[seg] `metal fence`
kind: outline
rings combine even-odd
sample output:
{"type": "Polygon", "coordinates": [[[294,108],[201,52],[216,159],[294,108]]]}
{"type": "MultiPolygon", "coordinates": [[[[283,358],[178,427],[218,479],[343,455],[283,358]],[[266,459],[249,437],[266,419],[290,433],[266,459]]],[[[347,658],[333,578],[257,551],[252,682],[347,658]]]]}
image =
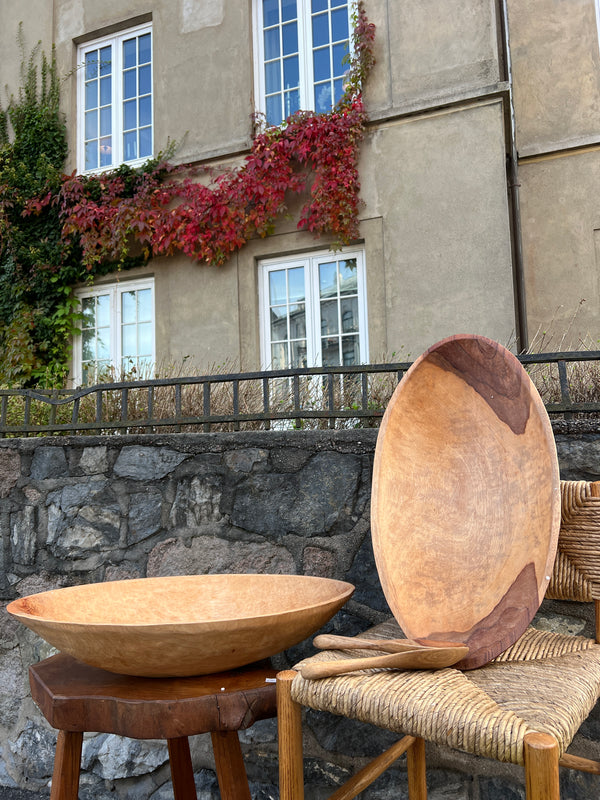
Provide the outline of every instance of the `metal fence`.
{"type": "MultiPolygon", "coordinates": [[[[410,366],[410,362],[401,363],[237,373],[106,383],[75,390],[0,389],[0,438],[52,434],[92,434],[252,430],[307,428],[377,427],[397,383],[410,366]]],[[[564,417],[600,415],[600,351],[524,354],[519,358],[538,387],[550,415],[564,417]]]]}

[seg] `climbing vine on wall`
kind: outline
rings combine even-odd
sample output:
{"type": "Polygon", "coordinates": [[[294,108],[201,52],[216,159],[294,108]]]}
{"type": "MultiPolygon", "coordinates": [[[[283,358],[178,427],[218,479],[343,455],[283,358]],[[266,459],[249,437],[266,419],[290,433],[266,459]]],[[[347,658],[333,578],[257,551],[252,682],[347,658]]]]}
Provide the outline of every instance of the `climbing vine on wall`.
{"type": "Polygon", "coordinates": [[[358,237],[359,192],[358,157],[366,119],[361,89],[373,64],[374,25],[369,22],[362,4],[358,3],[345,94],[331,113],[298,112],[277,128],[260,129],[242,166],[217,172],[189,165],[173,166],[160,156],[137,171],[123,165],[114,171],[88,176],[61,176],[60,171],[66,155],[65,127],[59,111],[56,64],[42,56],[39,87],[35,50],[26,67],[23,89],[0,116],[0,344],[12,342],[14,352],[0,362],[0,379],[4,382],[55,382],[61,378],[68,356],[68,339],[77,319],[71,289],[77,282],[160,255],[170,255],[178,251],[199,261],[220,266],[252,237],[271,234],[278,216],[285,212],[291,195],[302,193],[306,198],[297,226],[316,235],[330,234],[338,247],[358,237]],[[10,293],[24,296],[20,312],[9,314],[10,293]],[[26,184],[24,191],[13,193],[20,180],[26,184]],[[11,143],[8,134],[9,121],[15,132],[11,143]]]}

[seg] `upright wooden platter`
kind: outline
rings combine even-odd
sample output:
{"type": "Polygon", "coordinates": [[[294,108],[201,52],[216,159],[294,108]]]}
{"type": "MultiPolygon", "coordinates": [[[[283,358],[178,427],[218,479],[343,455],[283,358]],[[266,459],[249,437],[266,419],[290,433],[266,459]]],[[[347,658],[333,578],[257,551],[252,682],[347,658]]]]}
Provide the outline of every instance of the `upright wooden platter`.
{"type": "Polygon", "coordinates": [[[397,388],[387,408],[378,437],[373,474],[372,507],[372,537],[378,573],[390,608],[409,639],[461,642],[469,647],[469,656],[456,666],[468,670],[485,664],[517,640],[536,613],[549,582],[556,551],[560,521],[559,471],[552,429],[540,396],[516,357],[499,344],[479,336],[459,335],[443,340],[426,351],[413,365],[397,388]]]}

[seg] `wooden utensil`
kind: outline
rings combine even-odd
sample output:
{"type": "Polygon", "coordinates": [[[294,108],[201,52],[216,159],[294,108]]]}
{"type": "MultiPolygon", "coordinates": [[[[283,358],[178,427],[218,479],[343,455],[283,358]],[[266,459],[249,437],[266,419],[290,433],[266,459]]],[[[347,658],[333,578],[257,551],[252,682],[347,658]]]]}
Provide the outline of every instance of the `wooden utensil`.
{"type": "Polygon", "coordinates": [[[330,634],[322,634],[315,637],[312,644],[319,649],[341,649],[345,650],[354,649],[384,651],[390,653],[396,653],[436,647],[463,647],[462,643],[452,642],[440,642],[428,641],[427,645],[408,639],[372,639],[360,637],[348,637],[330,634]]]}
{"type": "Polygon", "coordinates": [[[402,669],[433,669],[451,666],[467,656],[468,647],[424,648],[378,656],[359,658],[354,658],[323,662],[313,661],[302,666],[300,671],[303,678],[310,679],[319,679],[357,670],[379,668],[402,669]]]}
{"type": "Polygon", "coordinates": [[[393,615],[408,637],[427,644],[428,639],[458,641],[469,646],[469,657],[456,666],[463,670],[482,666],[510,646],[523,633],[539,607],[552,573],[560,523],[560,484],[555,442],[548,416],[535,387],[516,357],[498,343],[475,335],[459,335],[443,340],[426,351],[404,376],[389,403],[379,431],[374,463],[371,513],[373,550],[382,587],[393,615]]]}

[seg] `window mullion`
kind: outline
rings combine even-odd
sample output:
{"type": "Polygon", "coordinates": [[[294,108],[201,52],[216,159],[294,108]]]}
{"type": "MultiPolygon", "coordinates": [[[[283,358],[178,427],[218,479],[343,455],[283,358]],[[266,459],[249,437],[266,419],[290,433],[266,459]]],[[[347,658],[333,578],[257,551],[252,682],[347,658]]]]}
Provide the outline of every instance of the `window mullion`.
{"type": "Polygon", "coordinates": [[[301,109],[307,109],[314,108],[314,99],[312,45],[312,26],[311,5],[310,0],[297,0],[298,4],[299,48],[299,55],[301,60],[300,69],[300,105],[301,109]]]}
{"type": "Polygon", "coordinates": [[[321,317],[318,268],[319,258],[313,257],[307,260],[306,267],[308,278],[306,282],[307,306],[310,310],[310,315],[306,315],[310,318],[311,334],[309,338],[309,344],[311,351],[309,363],[310,366],[322,366],[321,317]]]}
{"type": "Polygon", "coordinates": [[[111,303],[113,306],[111,319],[114,335],[112,336],[111,349],[111,360],[114,365],[118,376],[121,372],[122,344],[121,341],[122,336],[121,323],[122,325],[121,302],[121,290],[115,287],[111,291],[111,303]]]}

